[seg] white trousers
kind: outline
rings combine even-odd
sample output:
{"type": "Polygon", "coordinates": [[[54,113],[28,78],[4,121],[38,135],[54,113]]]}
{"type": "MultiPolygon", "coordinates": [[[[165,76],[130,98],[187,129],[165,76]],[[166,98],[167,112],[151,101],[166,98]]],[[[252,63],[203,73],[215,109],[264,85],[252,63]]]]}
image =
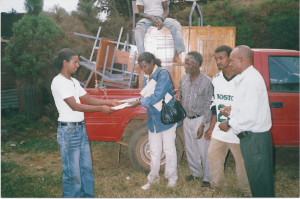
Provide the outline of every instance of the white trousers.
{"type": "Polygon", "coordinates": [[[149,141],[151,152],[150,151],[151,156],[150,171],[147,178],[150,184],[151,183],[155,183],[159,182],[160,176],[159,178],[159,173],[161,161],[161,155],[164,150],[166,156],[165,173],[164,172],[165,177],[170,181],[168,182],[174,182],[175,184],[178,178],[177,173],[177,156],[175,144],[176,134],[176,129],[177,125],[176,123],[173,127],[165,131],[157,133],[151,133],[149,130],[148,135],[149,141]]]}
{"type": "Polygon", "coordinates": [[[189,167],[191,169],[193,177],[203,177],[204,182],[205,181],[210,182],[210,172],[208,154],[208,149],[211,141],[205,140],[204,135],[205,131],[209,128],[209,124],[208,123],[204,129],[203,135],[201,139],[196,139],[198,129],[203,120],[203,116],[197,118],[193,119],[185,118],[183,123],[183,127],[186,153],[189,167]]]}

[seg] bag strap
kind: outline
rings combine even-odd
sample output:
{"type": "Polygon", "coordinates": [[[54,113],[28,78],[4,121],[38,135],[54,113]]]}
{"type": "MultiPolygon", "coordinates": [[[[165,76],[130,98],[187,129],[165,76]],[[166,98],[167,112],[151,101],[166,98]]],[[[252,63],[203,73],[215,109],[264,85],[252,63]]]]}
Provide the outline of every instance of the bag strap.
{"type": "Polygon", "coordinates": [[[156,81],[157,83],[158,79],[160,72],[164,70],[163,68],[162,70],[160,70],[156,76],[156,81]]]}
{"type": "MultiPolygon", "coordinates": [[[[170,78],[171,80],[171,77],[169,73],[170,72],[164,69],[161,69],[158,73],[156,77],[156,82],[158,82],[158,79],[160,72],[164,70],[168,72],[170,78]]],[[[165,97],[163,97],[163,100],[162,102],[164,105],[165,101],[165,97]]],[[[173,84],[173,82],[171,83],[173,84]]],[[[175,85],[173,85],[173,86],[174,86],[175,85]]]]}

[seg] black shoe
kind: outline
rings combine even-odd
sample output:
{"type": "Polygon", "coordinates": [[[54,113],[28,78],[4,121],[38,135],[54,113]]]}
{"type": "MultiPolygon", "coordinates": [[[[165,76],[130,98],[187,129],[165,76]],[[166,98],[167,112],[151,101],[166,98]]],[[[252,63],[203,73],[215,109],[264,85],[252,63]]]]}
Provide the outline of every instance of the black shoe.
{"type": "Polygon", "coordinates": [[[200,179],[199,177],[195,177],[192,175],[188,176],[184,179],[188,182],[189,182],[193,180],[200,179]]]}
{"type": "Polygon", "coordinates": [[[210,189],[211,185],[210,187],[210,182],[204,181],[203,182],[203,183],[201,187],[209,187],[210,189]]]}

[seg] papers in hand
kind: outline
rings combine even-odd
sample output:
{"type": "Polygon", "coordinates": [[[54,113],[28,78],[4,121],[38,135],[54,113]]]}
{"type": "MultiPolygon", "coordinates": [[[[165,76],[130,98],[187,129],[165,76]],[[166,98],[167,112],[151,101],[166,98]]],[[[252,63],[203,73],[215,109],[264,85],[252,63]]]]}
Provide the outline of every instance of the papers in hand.
{"type": "Polygon", "coordinates": [[[155,87],[157,83],[153,78],[151,81],[150,79],[150,83],[149,81],[145,87],[144,87],[140,93],[144,98],[147,97],[148,97],[153,94],[154,94],[155,87]]]}
{"type": "MultiPolygon", "coordinates": [[[[161,111],[162,109],[162,101],[164,100],[162,100],[157,103],[153,105],[158,111],[161,111]]],[[[172,98],[172,97],[168,92],[165,96],[165,103],[168,103],[172,98]]]]}
{"type": "Polygon", "coordinates": [[[129,103],[125,103],[120,105],[112,107],[111,106],[112,109],[117,110],[122,109],[126,107],[129,107],[130,106],[129,103]]]}
{"type": "MultiPolygon", "coordinates": [[[[152,95],[153,94],[154,94],[155,87],[157,83],[154,79],[151,79],[143,89],[140,93],[143,97],[148,97],[152,95]]],[[[158,111],[161,111],[162,107],[162,100],[157,103],[153,105],[158,111]]],[[[168,103],[172,98],[172,97],[168,92],[165,96],[165,103],[168,103]]]]}
{"type": "Polygon", "coordinates": [[[121,100],[117,102],[124,103],[125,103],[137,101],[140,99],[138,98],[128,98],[130,99],[121,100]]]}

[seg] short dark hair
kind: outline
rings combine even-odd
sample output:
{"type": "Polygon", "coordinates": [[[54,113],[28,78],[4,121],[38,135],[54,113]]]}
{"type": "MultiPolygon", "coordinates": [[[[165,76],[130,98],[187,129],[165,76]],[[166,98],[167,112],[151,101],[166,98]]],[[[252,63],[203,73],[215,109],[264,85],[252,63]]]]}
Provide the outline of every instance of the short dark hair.
{"type": "Polygon", "coordinates": [[[227,53],[227,57],[229,57],[232,50],[232,48],[228,46],[224,45],[221,46],[220,45],[217,49],[216,47],[215,53],[217,53],[225,51],[227,53]]]}
{"type": "Polygon", "coordinates": [[[189,51],[187,55],[192,55],[194,58],[199,64],[199,66],[201,66],[203,62],[203,58],[201,54],[199,52],[195,51],[190,51],[190,53],[189,51]]]}
{"type": "Polygon", "coordinates": [[[152,60],[153,62],[153,63],[159,67],[161,67],[161,60],[156,58],[155,57],[152,53],[148,52],[143,52],[145,53],[140,54],[138,58],[138,63],[142,62],[143,61],[144,61],[149,64],[151,63],[152,60]]]}
{"type": "Polygon", "coordinates": [[[78,56],[78,54],[73,50],[68,48],[64,48],[59,51],[57,56],[54,61],[54,66],[55,66],[59,69],[61,69],[63,65],[63,61],[66,60],[68,62],[70,61],[73,56],[78,56]]]}

